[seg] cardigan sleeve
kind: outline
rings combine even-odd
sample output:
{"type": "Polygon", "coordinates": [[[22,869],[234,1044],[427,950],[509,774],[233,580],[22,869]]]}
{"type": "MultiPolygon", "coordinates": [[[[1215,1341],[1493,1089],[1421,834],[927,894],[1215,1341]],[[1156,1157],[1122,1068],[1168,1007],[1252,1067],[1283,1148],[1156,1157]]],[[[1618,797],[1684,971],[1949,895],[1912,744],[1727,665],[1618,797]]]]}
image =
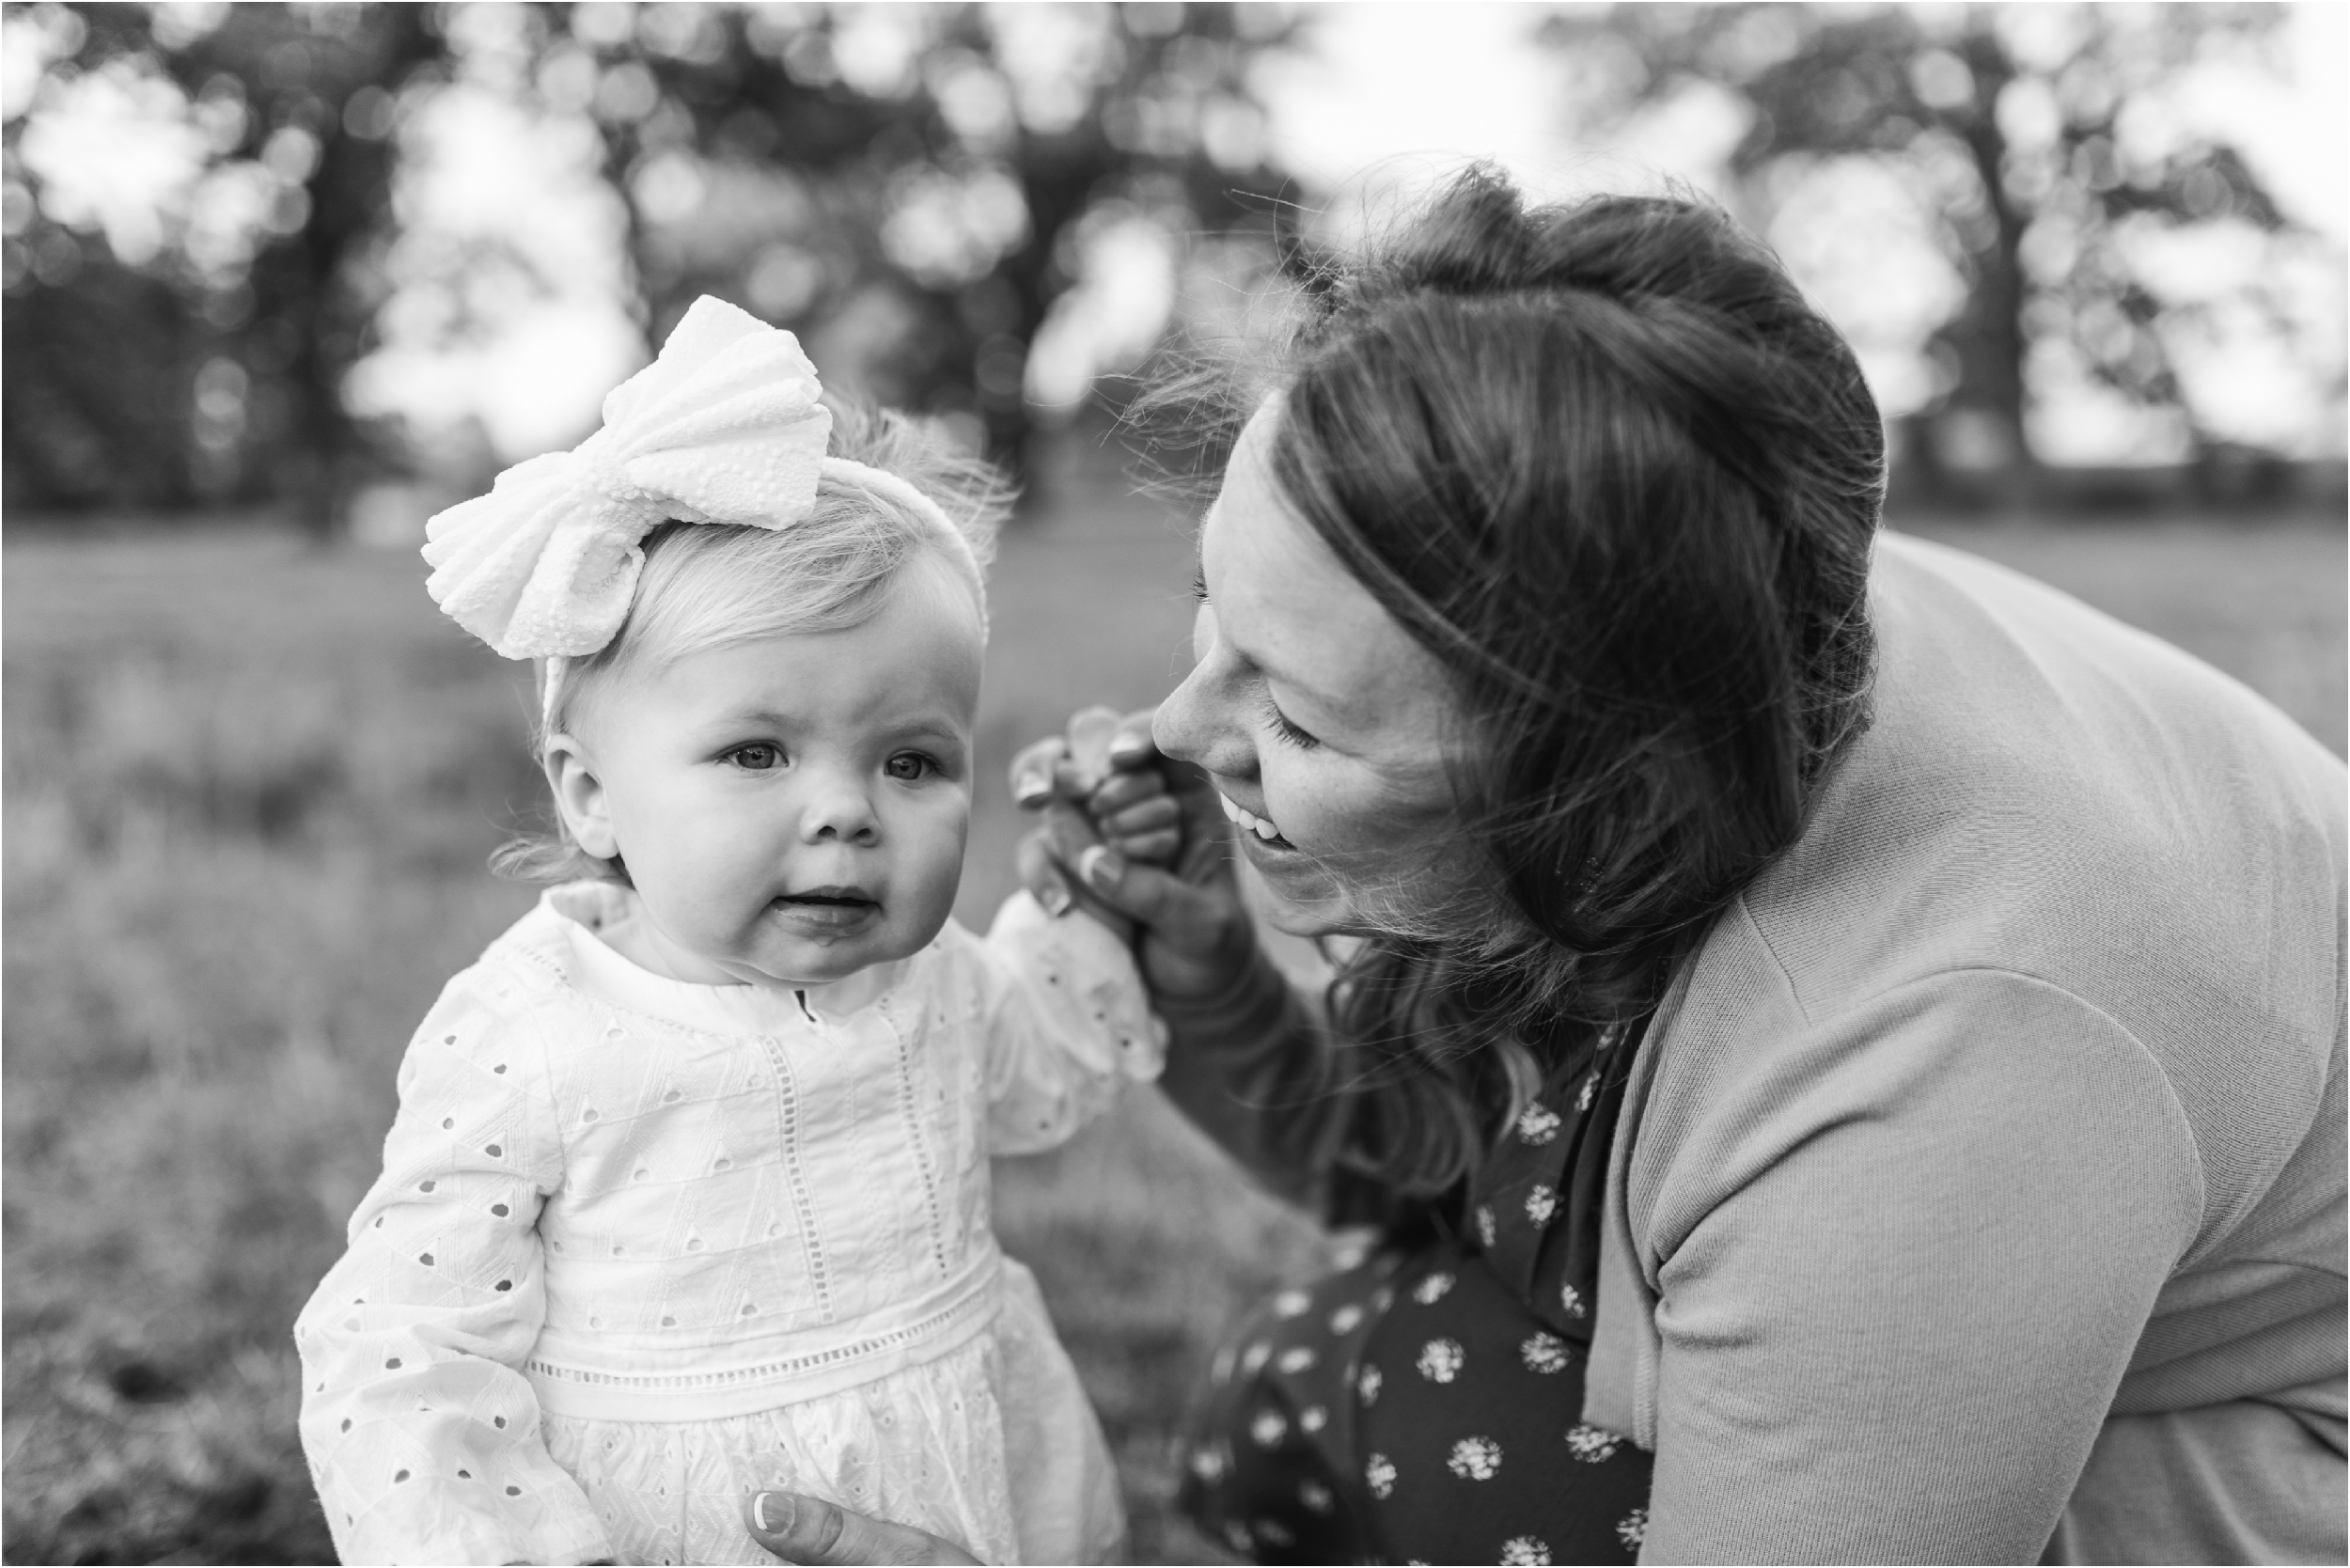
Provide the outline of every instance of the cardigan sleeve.
{"type": "Polygon", "coordinates": [[[1138,970],[1126,945],[1087,915],[1052,917],[1024,891],[1006,900],[979,951],[983,966],[989,1143],[997,1155],[1034,1152],[1056,1147],[1111,1105],[1127,1083],[1155,1081],[1165,1062],[1166,1027],[1152,1015],[1138,970]]]}
{"type": "Polygon", "coordinates": [[[2197,1148],[2166,1076],[2138,1040],[2105,1014],[2056,986],[2002,970],[1934,975],[1813,1026],[1796,1050],[1720,1057],[1735,1090],[1664,1094],[1643,1113],[1631,1211],[1655,1302],[1655,1466],[1643,1561],[2037,1561],[2094,1442],[2159,1289],[2196,1238],[2205,1195],[2197,1148]]]}
{"type": "Polygon", "coordinates": [[[533,1391],[520,1370],[543,1321],[545,1303],[538,1215],[562,1179],[562,1158],[544,1086],[542,1051],[528,1013],[499,997],[496,983],[476,968],[452,980],[415,1035],[399,1072],[400,1107],[385,1144],[383,1173],[350,1221],[348,1249],[315,1292],[295,1326],[306,1378],[299,1429],[341,1560],[355,1563],[576,1563],[610,1558],[609,1541],[580,1487],[547,1453],[533,1391]]]}

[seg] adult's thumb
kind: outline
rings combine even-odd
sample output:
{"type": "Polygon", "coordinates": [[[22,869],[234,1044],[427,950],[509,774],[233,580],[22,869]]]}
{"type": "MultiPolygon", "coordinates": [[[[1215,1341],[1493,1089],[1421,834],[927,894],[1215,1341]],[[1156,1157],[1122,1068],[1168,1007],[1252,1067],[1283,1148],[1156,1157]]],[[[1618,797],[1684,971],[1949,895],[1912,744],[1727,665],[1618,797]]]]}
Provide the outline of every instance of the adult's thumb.
{"type": "Polygon", "coordinates": [[[863,1564],[916,1565],[971,1565],[979,1561],[950,1542],[907,1526],[877,1520],[818,1498],[789,1492],[766,1492],[756,1495],[745,1508],[745,1521],[759,1544],[786,1562],[804,1565],[863,1564]]]}

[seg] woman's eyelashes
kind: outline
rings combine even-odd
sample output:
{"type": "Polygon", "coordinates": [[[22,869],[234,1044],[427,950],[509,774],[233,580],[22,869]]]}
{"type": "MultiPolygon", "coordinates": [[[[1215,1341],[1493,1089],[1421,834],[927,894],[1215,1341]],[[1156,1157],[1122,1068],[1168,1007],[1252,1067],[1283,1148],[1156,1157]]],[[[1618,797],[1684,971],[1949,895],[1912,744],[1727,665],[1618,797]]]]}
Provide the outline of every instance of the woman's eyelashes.
{"type": "Polygon", "coordinates": [[[946,770],[938,760],[922,753],[909,751],[896,754],[889,758],[883,767],[886,776],[901,782],[918,782],[925,778],[943,776],[946,770]]]}
{"type": "Polygon", "coordinates": [[[1309,749],[1320,745],[1318,738],[1294,725],[1280,710],[1268,691],[1261,694],[1261,710],[1273,732],[1287,744],[1301,749],[1309,749]]]}

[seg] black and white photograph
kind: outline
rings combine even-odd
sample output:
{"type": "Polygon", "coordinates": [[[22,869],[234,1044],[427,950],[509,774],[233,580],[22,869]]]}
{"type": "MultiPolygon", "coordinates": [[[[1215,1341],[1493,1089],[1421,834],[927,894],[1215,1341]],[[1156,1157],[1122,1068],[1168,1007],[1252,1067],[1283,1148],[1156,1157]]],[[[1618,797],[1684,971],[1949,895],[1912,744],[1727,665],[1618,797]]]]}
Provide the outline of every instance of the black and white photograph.
{"type": "Polygon", "coordinates": [[[2350,5],[1856,0],[834,0],[830,3],[0,2],[0,1561],[31,1564],[2342,1563],[2350,1559],[2345,1052],[2350,960],[2350,5]]]}

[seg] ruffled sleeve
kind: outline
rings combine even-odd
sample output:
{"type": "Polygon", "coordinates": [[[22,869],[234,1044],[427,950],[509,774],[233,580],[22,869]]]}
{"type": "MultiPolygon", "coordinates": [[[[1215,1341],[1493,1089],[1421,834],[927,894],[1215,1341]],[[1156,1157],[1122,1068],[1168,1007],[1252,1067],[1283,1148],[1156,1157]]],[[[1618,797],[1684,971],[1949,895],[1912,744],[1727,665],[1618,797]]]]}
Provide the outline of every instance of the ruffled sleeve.
{"type": "Polygon", "coordinates": [[[1128,1082],[1154,1082],[1164,1067],[1166,1027],[1151,1011],[1139,972],[1126,945],[1087,915],[1052,917],[1026,892],[1007,899],[979,949],[986,970],[987,1090],[991,1150],[999,1155],[1033,1152],[1058,1146],[1111,1105],[1128,1082]]]}
{"type": "Polygon", "coordinates": [[[537,1216],[563,1177],[537,1027],[500,980],[478,967],[452,980],[415,1037],[399,1073],[400,1109],[386,1141],[383,1174],[350,1222],[348,1249],[319,1287],[295,1325],[305,1378],[300,1434],[341,1560],[352,1563],[579,1563],[611,1557],[608,1539],[579,1485],[552,1461],[540,1435],[537,1400],[520,1370],[539,1333],[546,1307],[537,1216]]]}

